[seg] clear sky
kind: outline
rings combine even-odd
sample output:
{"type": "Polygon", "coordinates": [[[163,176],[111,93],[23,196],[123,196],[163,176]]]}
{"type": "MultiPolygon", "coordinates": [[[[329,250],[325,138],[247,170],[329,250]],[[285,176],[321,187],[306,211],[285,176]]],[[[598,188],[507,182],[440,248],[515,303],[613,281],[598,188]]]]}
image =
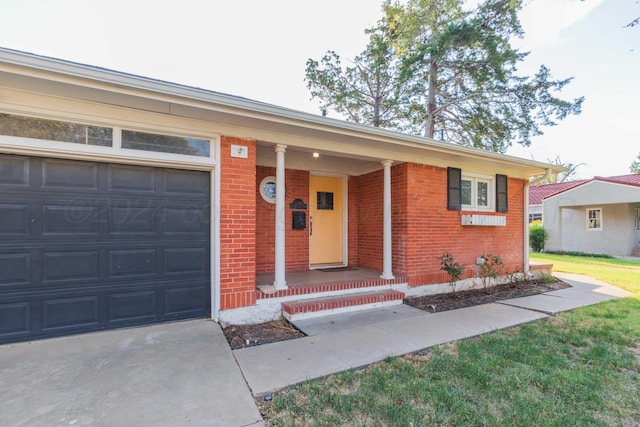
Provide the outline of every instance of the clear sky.
{"type": "MultiPolygon", "coordinates": [[[[381,0],[187,0],[168,2],[153,0],[0,0],[0,46],[203,88],[318,114],[318,103],[311,100],[303,77],[307,58],[320,59],[327,50],[334,50],[344,58],[352,58],[363,50],[367,41],[364,29],[372,26],[381,16],[381,0]]],[[[535,72],[540,64],[548,65],[555,79],[575,77],[562,96],[568,98],[585,96],[582,115],[569,118],[552,128],[544,128],[545,135],[534,138],[530,148],[515,147],[507,153],[546,162],[559,156],[563,162],[584,163],[578,170],[581,178],[627,174],[631,163],[640,151],[640,27],[622,29],[624,25],[640,14],[640,7],[635,0],[526,0],[521,19],[525,32],[524,38],[515,42],[521,49],[532,52],[520,70],[528,74],[535,72]]]]}

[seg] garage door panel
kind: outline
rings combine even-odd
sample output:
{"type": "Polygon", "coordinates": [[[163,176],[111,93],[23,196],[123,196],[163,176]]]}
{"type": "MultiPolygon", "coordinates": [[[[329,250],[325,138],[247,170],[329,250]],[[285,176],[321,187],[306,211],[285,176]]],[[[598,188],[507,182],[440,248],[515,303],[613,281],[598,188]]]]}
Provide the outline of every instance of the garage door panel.
{"type": "Polygon", "coordinates": [[[171,170],[166,170],[165,177],[165,185],[164,192],[169,193],[196,195],[200,195],[205,198],[209,197],[210,189],[210,179],[208,175],[193,171],[171,170]]]}
{"type": "Polygon", "coordinates": [[[164,258],[165,272],[167,274],[183,274],[187,273],[204,274],[208,273],[208,252],[206,247],[197,247],[195,248],[180,248],[166,249],[164,252],[165,260],[164,258]]]}
{"type": "Polygon", "coordinates": [[[148,291],[120,293],[109,295],[109,321],[111,324],[128,321],[151,321],[155,319],[157,307],[156,291],[152,290],[146,290],[148,291]]]}
{"type": "Polygon", "coordinates": [[[110,208],[108,222],[109,232],[115,234],[134,234],[132,235],[142,234],[157,233],[157,228],[156,209],[149,207],[142,207],[129,206],[125,207],[114,207],[110,208]]]}
{"type": "Polygon", "coordinates": [[[206,292],[205,285],[200,286],[182,287],[169,288],[165,290],[164,300],[165,304],[165,315],[170,317],[173,316],[179,317],[183,316],[187,316],[193,313],[202,312],[205,308],[205,300],[206,292]]]}
{"type": "Polygon", "coordinates": [[[50,332],[59,331],[63,329],[93,328],[98,326],[98,296],[92,295],[79,297],[65,298],[47,300],[43,301],[43,332],[50,332]]]}
{"type": "Polygon", "coordinates": [[[142,277],[157,274],[156,267],[156,251],[153,249],[136,249],[132,250],[111,250],[109,253],[109,278],[118,277],[142,277]]]}
{"type": "Polygon", "coordinates": [[[29,185],[29,169],[30,163],[28,157],[5,155],[0,155],[0,186],[7,186],[12,187],[29,185]]]}
{"type": "Polygon", "coordinates": [[[71,203],[66,205],[42,205],[42,233],[45,235],[72,235],[85,234],[98,235],[98,220],[99,208],[96,206],[82,206],[78,203],[75,204],[71,203]]]}
{"type": "Polygon", "coordinates": [[[171,169],[5,155],[0,155],[0,185],[2,196],[0,209],[0,343],[186,318],[205,317],[210,314],[210,174],[206,172],[180,171],[171,169]]]}
{"type": "Polygon", "coordinates": [[[109,178],[108,182],[109,190],[152,193],[156,192],[156,169],[147,167],[116,165],[109,165],[109,178]]]}
{"type": "Polygon", "coordinates": [[[17,236],[24,236],[30,233],[30,204],[0,204],[0,236],[7,237],[12,235],[17,236]]]}
{"type": "Polygon", "coordinates": [[[0,254],[0,288],[6,288],[10,286],[22,286],[29,285],[31,278],[31,255],[28,253],[12,253],[8,254],[0,254]]]}
{"type": "Polygon", "coordinates": [[[44,188],[71,189],[80,189],[85,190],[90,189],[97,190],[98,186],[98,164],[94,163],[71,161],[52,159],[44,159],[42,163],[42,185],[44,188]]]}
{"type": "Polygon", "coordinates": [[[18,302],[14,303],[0,304],[0,337],[12,337],[29,336],[31,329],[31,304],[28,302],[18,302]]]}
{"type": "Polygon", "coordinates": [[[99,278],[99,256],[98,251],[91,250],[85,251],[61,252],[44,252],[42,257],[43,269],[43,283],[78,281],[79,280],[93,280],[97,281],[99,278]]]}
{"type": "Polygon", "coordinates": [[[203,209],[197,206],[186,206],[181,208],[169,208],[165,209],[165,233],[182,233],[202,235],[207,234],[206,227],[207,229],[210,222],[210,218],[208,209],[203,209]]]}

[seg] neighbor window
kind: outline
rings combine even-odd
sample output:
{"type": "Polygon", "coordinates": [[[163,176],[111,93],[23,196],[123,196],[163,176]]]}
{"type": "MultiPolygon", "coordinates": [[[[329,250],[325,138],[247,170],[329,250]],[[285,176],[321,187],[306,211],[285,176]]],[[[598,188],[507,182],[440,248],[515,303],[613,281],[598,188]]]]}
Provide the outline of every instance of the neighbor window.
{"type": "Polygon", "coordinates": [[[111,147],[113,139],[113,128],[108,128],[77,123],[27,117],[17,115],[0,113],[0,135],[12,136],[70,143],[111,147]]]}
{"type": "Polygon", "coordinates": [[[636,207],[638,208],[635,208],[636,213],[635,218],[635,228],[636,230],[640,230],[640,207],[636,207]]]}
{"type": "Polygon", "coordinates": [[[531,223],[535,221],[542,221],[542,213],[532,213],[530,214],[529,215],[529,223],[531,223]]]}
{"type": "Polygon", "coordinates": [[[587,230],[602,230],[602,208],[591,208],[587,209],[586,216],[587,221],[586,226],[587,230]]]}

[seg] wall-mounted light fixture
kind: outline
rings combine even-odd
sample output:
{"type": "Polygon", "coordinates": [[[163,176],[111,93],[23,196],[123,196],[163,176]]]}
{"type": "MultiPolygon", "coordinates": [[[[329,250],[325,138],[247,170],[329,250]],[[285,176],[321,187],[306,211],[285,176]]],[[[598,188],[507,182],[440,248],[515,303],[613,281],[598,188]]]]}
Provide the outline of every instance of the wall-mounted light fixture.
{"type": "Polygon", "coordinates": [[[314,152],[312,156],[313,156],[313,159],[317,159],[315,160],[319,159],[320,156],[318,152],[314,152]]]}

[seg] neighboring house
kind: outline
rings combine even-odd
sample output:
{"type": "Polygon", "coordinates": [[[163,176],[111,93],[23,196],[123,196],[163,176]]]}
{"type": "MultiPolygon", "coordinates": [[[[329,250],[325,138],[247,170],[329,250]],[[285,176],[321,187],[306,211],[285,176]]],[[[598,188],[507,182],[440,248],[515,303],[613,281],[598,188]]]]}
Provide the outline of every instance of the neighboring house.
{"type": "Polygon", "coordinates": [[[555,194],[570,189],[587,181],[585,180],[580,180],[576,181],[571,181],[558,183],[539,185],[530,187],[529,198],[529,223],[536,221],[542,221],[543,217],[543,201],[545,198],[555,194]]]}
{"type": "Polygon", "coordinates": [[[219,93],[6,49],[0,51],[0,343],[188,318],[210,317],[217,321],[248,322],[278,316],[281,304],[350,291],[351,301],[375,303],[429,290],[428,284],[447,284],[438,259],[447,250],[468,269],[467,278],[481,253],[500,254],[508,271],[528,271],[525,213],[529,179],[560,167],[305,113],[219,93]],[[288,276],[318,268],[349,267],[376,274],[375,279],[352,278],[339,283],[321,284],[287,283],[288,276]],[[268,276],[271,287],[258,288],[257,278],[268,276]]]}
{"type": "Polygon", "coordinates": [[[573,182],[537,186],[530,189],[530,210],[542,203],[542,222],[549,235],[544,249],[554,251],[577,251],[591,253],[601,253],[624,256],[640,256],[640,173],[608,177],[596,177],[592,179],[573,182]]]}

